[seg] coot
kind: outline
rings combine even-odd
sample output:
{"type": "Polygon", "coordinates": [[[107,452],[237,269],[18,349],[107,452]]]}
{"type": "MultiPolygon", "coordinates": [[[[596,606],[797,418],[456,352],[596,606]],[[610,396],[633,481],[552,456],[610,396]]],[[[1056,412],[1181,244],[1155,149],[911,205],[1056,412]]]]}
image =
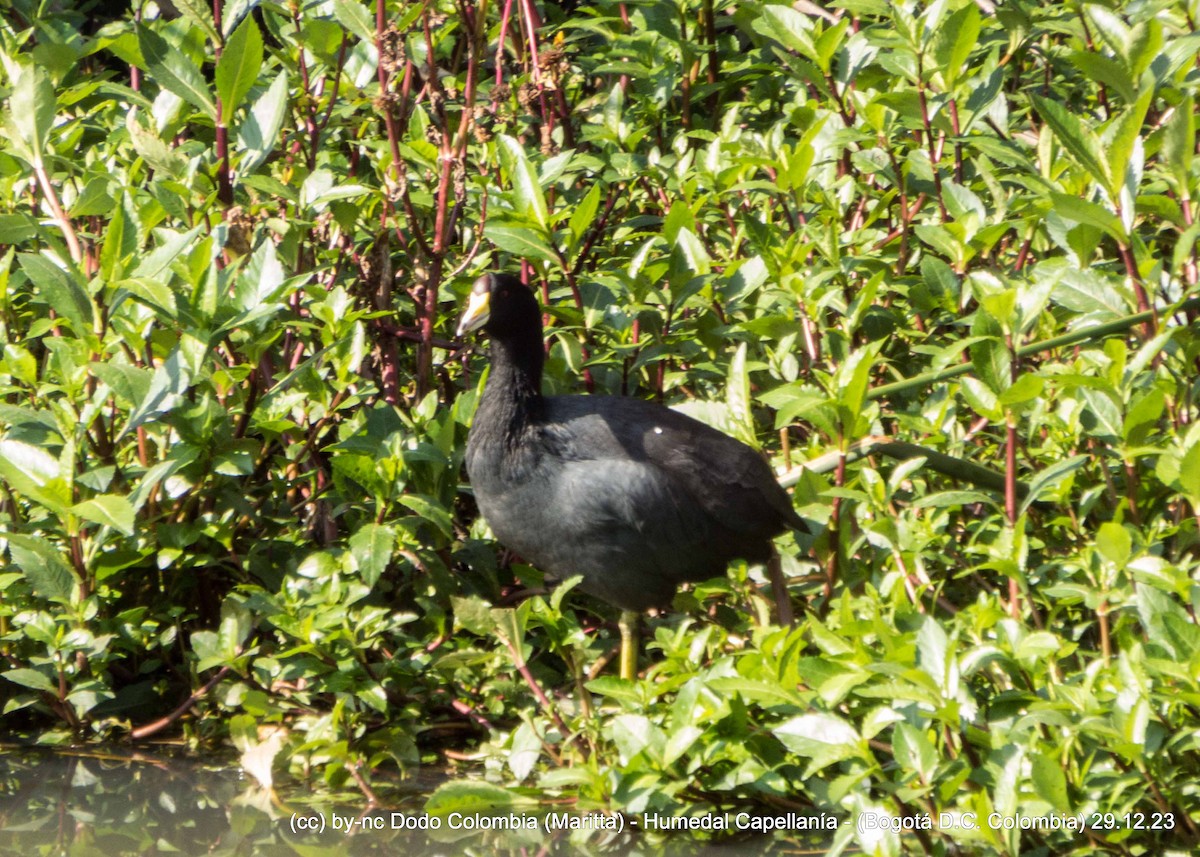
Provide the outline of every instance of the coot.
{"type": "Polygon", "coordinates": [[[541,385],[544,351],[540,308],[532,292],[513,275],[485,274],[475,282],[457,334],[483,327],[492,339],[490,373],[469,434],[465,464],[478,506],[497,539],[547,575],[560,579],[582,575],[581,589],[628,612],[667,605],[680,584],[720,576],[733,558],[764,564],[773,557],[772,539],[789,528],[806,529],[766,462],[756,450],[696,420],[661,405],[632,398],[592,395],[542,396],[541,385]]]}

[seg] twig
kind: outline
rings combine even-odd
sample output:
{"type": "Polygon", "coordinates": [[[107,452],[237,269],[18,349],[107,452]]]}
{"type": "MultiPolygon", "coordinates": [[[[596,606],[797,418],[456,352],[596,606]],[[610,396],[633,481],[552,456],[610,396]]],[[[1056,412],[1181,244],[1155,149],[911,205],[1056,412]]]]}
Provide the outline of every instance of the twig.
{"type": "Polygon", "coordinates": [[[224,666],[203,686],[194,692],[179,706],[169,714],[150,723],[136,728],[131,731],[130,735],[133,740],[142,740],[161,731],[176,722],[185,714],[232,670],[229,666],[224,666]]]}

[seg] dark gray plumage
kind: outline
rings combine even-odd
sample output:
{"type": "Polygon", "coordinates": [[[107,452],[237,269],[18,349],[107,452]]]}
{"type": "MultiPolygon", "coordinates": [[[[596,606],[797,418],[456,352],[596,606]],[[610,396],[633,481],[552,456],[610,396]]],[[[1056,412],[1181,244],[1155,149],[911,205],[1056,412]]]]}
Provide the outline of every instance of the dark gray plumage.
{"type": "Polygon", "coordinates": [[[806,529],[764,459],[752,448],[702,423],[660,405],[621,396],[541,396],[543,345],[540,308],[530,290],[509,274],[482,276],[476,283],[458,333],[482,326],[492,338],[491,369],[469,436],[466,465],[478,506],[499,541],[547,574],[560,579],[582,574],[581,589],[625,610],[636,611],[668,604],[680,584],[720,576],[734,557],[761,563],[771,558],[772,538],[789,528],[806,529]]]}

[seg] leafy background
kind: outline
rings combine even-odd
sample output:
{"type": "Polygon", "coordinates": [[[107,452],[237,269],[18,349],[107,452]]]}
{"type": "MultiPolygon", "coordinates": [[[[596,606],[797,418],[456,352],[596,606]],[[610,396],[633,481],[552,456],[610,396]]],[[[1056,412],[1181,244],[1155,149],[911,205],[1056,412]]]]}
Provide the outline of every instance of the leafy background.
{"type": "Polygon", "coordinates": [[[797,2],[385,2],[45,5],[13,0],[0,26],[5,135],[0,153],[0,736],[43,744],[183,738],[197,750],[232,744],[262,784],[285,774],[382,799],[395,771],[444,764],[491,784],[445,787],[433,805],[553,800],[583,808],[683,812],[707,808],[863,814],[1087,814],[1090,831],[859,832],[843,824],[834,849],[1137,854],[1200,841],[1198,559],[1196,92],[1200,72],[1195,0],[1116,4],[797,2]],[[451,341],[460,301],[476,275],[497,268],[522,272],[546,305],[549,389],[644,396],[683,407],[767,451],[818,535],[779,542],[801,616],[793,628],[775,626],[757,569],[692,588],[651,625],[641,678],[625,683],[607,674],[616,639],[611,609],[541,580],[493,544],[464,484],[461,455],[486,361],[481,348],[451,341]]]}

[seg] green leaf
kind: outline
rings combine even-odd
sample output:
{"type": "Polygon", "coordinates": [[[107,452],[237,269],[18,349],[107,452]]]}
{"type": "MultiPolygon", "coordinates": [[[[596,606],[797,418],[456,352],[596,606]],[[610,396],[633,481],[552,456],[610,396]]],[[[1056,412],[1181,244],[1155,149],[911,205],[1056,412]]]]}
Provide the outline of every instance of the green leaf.
{"type": "Polygon", "coordinates": [[[1116,240],[1122,240],[1126,237],[1120,219],[1115,216],[1110,209],[1080,197],[1053,192],[1049,196],[1054,211],[1061,216],[1076,223],[1099,227],[1116,240]]]}
{"type": "Polygon", "coordinates": [[[751,399],[749,373],[746,366],[747,352],[747,344],[743,341],[738,347],[730,363],[727,380],[726,395],[729,422],[735,437],[752,446],[757,446],[756,432],[751,407],[751,399]]]}
{"type": "Polygon", "coordinates": [[[368,586],[373,587],[382,575],[390,561],[396,541],[396,530],[388,525],[369,523],[360,528],[350,537],[349,544],[350,552],[364,581],[368,586]]]}
{"type": "Polygon", "coordinates": [[[926,507],[937,508],[947,507],[954,508],[975,504],[994,505],[993,497],[983,492],[977,491],[958,490],[960,491],[944,491],[917,498],[913,503],[913,508],[922,508],[926,507]]]}
{"type": "Polygon", "coordinates": [[[150,78],[160,86],[183,99],[212,118],[216,117],[215,103],[201,72],[187,55],[177,47],[170,44],[149,27],[140,24],[136,26],[140,48],[147,64],[150,78]]]}
{"type": "Polygon", "coordinates": [[[159,240],[158,246],[143,258],[136,268],[129,274],[133,278],[152,280],[157,278],[186,250],[192,247],[194,240],[201,235],[201,227],[196,227],[185,232],[177,232],[164,228],[157,229],[154,233],[159,240]]]}
{"type": "Polygon", "coordinates": [[[1188,96],[1175,105],[1171,115],[1164,128],[1160,153],[1178,192],[1187,188],[1191,171],[1196,135],[1193,98],[1188,96]]]}
{"type": "Polygon", "coordinates": [[[1150,586],[1137,586],[1136,596],[1138,616],[1147,636],[1152,642],[1166,650],[1176,660],[1186,664],[1200,652],[1200,630],[1186,610],[1170,595],[1150,586]]]}
{"type": "Polygon", "coordinates": [[[179,397],[187,390],[192,376],[180,347],[176,347],[162,364],[156,368],[145,397],[135,408],[122,432],[121,436],[143,424],[151,416],[174,407],[179,397]]]}
{"type": "MultiPolygon", "coordinates": [[[[1164,46],[1164,36],[1162,24],[1155,18],[1149,17],[1133,25],[1129,59],[1131,71],[1135,76],[1143,76],[1147,70],[1160,63],[1162,58],[1161,53],[1164,46]]],[[[1173,40],[1176,35],[1172,33],[1173,40]]]]}
{"type": "Polygon", "coordinates": [[[507,809],[523,806],[536,807],[536,801],[495,785],[477,780],[459,780],[445,783],[437,788],[425,803],[424,810],[431,815],[444,816],[456,811],[464,814],[485,813],[490,810],[507,809]]]}
{"type": "Polygon", "coordinates": [[[970,256],[968,249],[958,233],[962,229],[957,230],[953,228],[959,224],[949,223],[940,225],[934,224],[922,224],[914,227],[914,232],[921,241],[927,244],[937,252],[950,259],[954,264],[955,268],[960,269],[970,256]]]}
{"type": "Polygon", "coordinates": [[[0,441],[0,473],[12,488],[44,506],[61,519],[66,518],[70,491],[65,481],[58,460],[42,449],[18,440],[4,439],[0,441]]]}
{"type": "Polygon", "coordinates": [[[711,679],[708,683],[709,688],[724,695],[736,694],[748,703],[760,703],[766,705],[799,705],[802,701],[800,695],[794,690],[781,686],[776,682],[731,676],[711,679]]]}
{"type": "Polygon", "coordinates": [[[824,768],[841,761],[863,756],[863,743],[856,729],[848,722],[833,714],[812,713],[798,716],[790,719],[772,729],[772,734],[789,750],[812,761],[803,775],[808,777],[824,768]]]}
{"type": "Polygon", "coordinates": [[[1130,103],[1136,100],[1136,83],[1127,66],[1116,58],[1090,51],[1075,51],[1067,55],[1069,60],[1082,72],[1096,82],[1112,88],[1125,102],[1130,103]]]}
{"type": "Polygon", "coordinates": [[[1052,633],[1042,631],[1029,634],[1020,640],[1014,655],[1024,664],[1030,665],[1051,660],[1055,654],[1063,647],[1062,641],[1052,633]]]}
{"type": "Polygon", "coordinates": [[[1091,25],[1101,38],[1128,67],[1130,63],[1132,40],[1132,34],[1129,26],[1121,19],[1119,15],[1110,9],[1096,4],[1087,4],[1084,8],[1091,25]]]}
{"type": "Polygon", "coordinates": [[[137,249],[137,231],[135,225],[127,215],[123,204],[115,204],[111,211],[111,219],[107,228],[100,256],[100,270],[102,278],[108,282],[114,282],[124,276],[124,265],[137,249]]]}
{"type": "Polygon", "coordinates": [[[998,405],[998,394],[987,384],[978,378],[970,377],[963,377],[960,382],[960,391],[970,407],[978,414],[994,420],[1003,418],[1003,412],[998,405]]]}
{"type": "Polygon", "coordinates": [[[1178,478],[1180,486],[1183,492],[1194,505],[1200,504],[1200,442],[1193,442],[1180,460],[1178,478]]]}
{"type": "Polygon", "coordinates": [[[73,567],[65,561],[60,551],[46,539],[18,534],[7,534],[9,552],[13,565],[22,572],[37,595],[47,600],[66,605],[72,604],[79,591],[79,579],[73,567]]]}
{"type": "Polygon", "coordinates": [[[352,199],[370,192],[363,185],[340,183],[331,170],[319,169],[311,173],[301,186],[300,205],[310,206],[317,211],[323,210],[329,203],[344,199],[352,199]]]}
{"type": "Polygon", "coordinates": [[[94,316],[92,301],[74,273],[65,270],[45,255],[20,252],[17,257],[24,272],[38,289],[44,301],[60,316],[70,322],[72,331],[79,336],[92,333],[94,316]]]}
{"type": "MultiPolygon", "coordinates": [[[[285,271],[279,259],[275,244],[271,241],[263,241],[253,252],[235,281],[234,297],[240,309],[250,312],[266,309],[278,303],[278,294],[285,282],[285,271]]],[[[244,325],[245,320],[239,320],[239,324],[244,325]]]]}
{"type": "Polygon", "coordinates": [[[1121,407],[1112,390],[1081,388],[1078,393],[1086,406],[1082,414],[1084,426],[1090,434],[1105,441],[1115,441],[1122,437],[1122,422],[1121,407]]]}
{"type": "Polygon", "coordinates": [[[1023,500],[1018,515],[1024,515],[1030,505],[1039,500],[1047,490],[1055,487],[1066,478],[1069,474],[1078,469],[1088,462],[1088,456],[1080,455],[1056,463],[1040,473],[1030,482],[1028,495],[1023,500]]]}
{"type": "Polygon", "coordinates": [[[8,112],[4,116],[9,139],[18,144],[15,148],[18,154],[37,169],[43,165],[46,144],[55,118],[57,106],[53,86],[44,69],[36,65],[21,65],[14,81],[8,112]]]}
{"type": "MultiPolygon", "coordinates": [[[[1018,302],[1017,290],[1013,288],[1005,288],[999,291],[983,292],[979,297],[980,305],[990,319],[986,325],[977,325],[973,332],[982,337],[1015,330],[1017,326],[1016,310],[1018,302]]],[[[974,274],[971,282],[980,282],[974,274]]]]}
{"type": "Polygon", "coordinates": [[[1161,417],[1166,407],[1166,397],[1162,390],[1157,388],[1153,388],[1132,402],[1126,410],[1123,427],[1123,438],[1126,442],[1130,442],[1141,428],[1151,429],[1161,417]]]}
{"type": "Polygon", "coordinates": [[[256,442],[243,439],[222,448],[213,455],[212,462],[212,469],[214,473],[228,476],[239,477],[250,476],[255,470],[255,455],[259,450],[259,446],[256,442]]]}
{"type": "Polygon", "coordinates": [[[998,336],[981,337],[970,346],[971,360],[979,379],[984,382],[992,393],[999,396],[1012,384],[1011,371],[1011,355],[1004,341],[998,336]]]}
{"type": "Polygon", "coordinates": [[[1131,555],[1132,547],[1132,538],[1129,532],[1121,525],[1111,521],[1101,524],[1095,540],[1096,550],[1103,558],[1118,568],[1123,568],[1127,565],[1131,555]]]}
{"type": "Polygon", "coordinates": [[[525,611],[519,609],[505,608],[492,608],[490,612],[495,624],[492,632],[503,642],[512,649],[512,653],[518,668],[524,667],[525,661],[524,640],[525,628],[524,619],[525,611]]]}
{"type": "Polygon", "coordinates": [[[839,366],[836,375],[838,405],[846,416],[847,423],[843,428],[850,434],[854,433],[853,424],[862,413],[866,405],[871,375],[879,349],[879,343],[874,343],[866,347],[855,351],[839,366]]]}
{"type": "Polygon", "coordinates": [[[513,200],[515,208],[521,215],[539,226],[544,233],[549,230],[549,215],[544,195],[538,179],[537,172],[530,163],[524,148],[520,141],[506,135],[500,135],[498,139],[500,156],[513,187],[513,200]]]}
{"type": "Polygon", "coordinates": [[[663,223],[662,234],[668,244],[674,244],[681,229],[685,228],[694,231],[695,223],[690,206],[683,200],[675,200],[671,205],[670,209],[663,223]]]}
{"type": "Polygon", "coordinates": [[[576,207],[570,218],[568,227],[572,237],[572,249],[578,246],[582,241],[587,231],[592,228],[601,197],[601,184],[596,182],[576,207]]]}
{"type": "Polygon", "coordinates": [[[893,749],[895,760],[907,771],[915,772],[922,783],[929,784],[933,782],[938,760],[938,753],[924,732],[907,723],[902,722],[897,724],[894,730],[893,749]]]}
{"type": "Polygon", "coordinates": [[[1102,272],[1092,268],[1081,270],[1072,265],[1058,264],[1063,260],[1053,260],[1038,266],[1034,276],[1052,280],[1051,298],[1057,304],[1076,313],[1093,315],[1105,320],[1116,319],[1129,314],[1132,296],[1122,292],[1118,282],[1105,276],[1102,272]]]}
{"type": "Polygon", "coordinates": [[[548,242],[545,236],[531,227],[501,225],[489,219],[484,231],[485,236],[499,248],[521,259],[537,259],[561,265],[558,255],[548,242]]]}
{"type": "Polygon", "coordinates": [[[6,372],[19,381],[30,386],[35,386],[37,382],[38,362],[27,349],[12,343],[3,346],[2,360],[0,360],[0,372],[6,372]]]}
{"type": "Polygon", "coordinates": [[[386,692],[380,684],[372,682],[356,690],[355,697],[377,713],[386,714],[389,706],[389,701],[386,692]]]}
{"type": "Polygon", "coordinates": [[[1032,763],[1031,777],[1036,793],[1057,812],[1069,813],[1071,809],[1062,761],[1051,752],[1035,753],[1032,763]]]}
{"type": "Polygon", "coordinates": [[[221,101],[221,123],[228,125],[234,113],[255,83],[263,61],[263,40],[253,16],[247,16],[226,42],[215,71],[215,82],[218,95],[221,101]]]}
{"type": "Polygon", "coordinates": [[[945,83],[946,89],[953,89],[972,51],[977,47],[981,26],[981,18],[977,7],[973,3],[965,5],[942,22],[934,33],[933,52],[935,61],[945,83]]]}
{"type": "Polygon", "coordinates": [[[920,266],[922,278],[930,296],[937,304],[948,308],[956,305],[960,287],[959,279],[951,267],[942,260],[930,255],[922,255],[920,266]]]}
{"type": "Polygon", "coordinates": [[[49,678],[37,670],[25,668],[18,668],[5,671],[0,676],[18,685],[34,690],[57,695],[57,689],[49,678]]]}
{"type": "Polygon", "coordinates": [[[288,77],[285,71],[280,71],[267,89],[254,101],[242,122],[238,125],[238,140],[240,147],[246,151],[239,164],[239,172],[250,173],[264,162],[275,146],[287,114],[288,103],[288,77]]]}
{"type": "Polygon", "coordinates": [[[231,595],[221,603],[221,619],[218,632],[218,643],[222,650],[230,661],[239,655],[242,645],[254,630],[255,618],[238,595],[231,595]]]}
{"type": "Polygon", "coordinates": [[[673,729],[667,735],[667,739],[662,751],[662,761],[664,765],[669,765],[675,762],[691,749],[706,733],[706,729],[693,724],[684,724],[673,729]]]}
{"type": "Polygon", "coordinates": [[[703,243],[695,233],[684,227],[680,227],[671,251],[672,286],[677,289],[681,288],[693,279],[708,274],[711,268],[711,259],[703,243]]]}
{"type": "Polygon", "coordinates": [[[1020,375],[1014,383],[1001,393],[997,402],[1003,407],[1013,407],[1025,404],[1041,396],[1045,386],[1045,382],[1043,378],[1035,374],[1026,374],[1020,375]]]}
{"type": "Polygon", "coordinates": [[[375,37],[375,21],[373,16],[361,3],[350,0],[335,0],[333,7],[334,16],[340,24],[366,44],[373,44],[375,37]]]}
{"type": "MultiPolygon", "coordinates": [[[[732,272],[727,268],[725,272],[728,276],[727,284],[724,290],[725,300],[730,301],[746,299],[752,292],[760,287],[768,280],[769,272],[761,256],[756,256],[743,260],[732,272]]],[[[792,325],[794,320],[780,318],[781,323],[792,325]]]]}
{"type": "Polygon", "coordinates": [[[190,636],[190,644],[193,652],[197,658],[197,669],[203,671],[223,664],[227,661],[226,653],[222,650],[218,633],[210,631],[195,631],[190,636]]]}
{"type": "Polygon", "coordinates": [[[1038,112],[1050,127],[1061,144],[1091,176],[1093,180],[1106,189],[1113,189],[1114,183],[1103,148],[1097,135],[1082,123],[1078,117],[1056,102],[1033,94],[1031,97],[1038,112]]]}
{"type": "Polygon", "coordinates": [[[924,672],[931,677],[943,696],[951,698],[957,693],[958,673],[955,651],[947,634],[937,620],[927,616],[923,620],[916,639],[919,665],[924,672]]]}
{"type": "Polygon", "coordinates": [[[801,13],[786,5],[764,5],[760,18],[754,19],[753,26],[756,31],[775,40],[785,47],[813,60],[818,59],[818,52],[811,35],[812,25],[801,13]]]}
{"type": "Polygon", "coordinates": [[[628,703],[637,703],[642,699],[641,694],[635,682],[610,675],[604,675],[586,683],[586,689],[592,693],[628,703]]]}
{"type": "Polygon", "coordinates": [[[647,716],[638,714],[621,714],[610,720],[606,732],[616,746],[620,765],[625,768],[640,754],[645,753],[649,758],[658,760],[665,746],[665,735],[647,716]]]}
{"type": "Polygon", "coordinates": [[[38,222],[27,214],[0,214],[0,244],[9,245],[16,245],[24,243],[38,234],[38,222]]]}
{"type": "Polygon", "coordinates": [[[172,0],[174,7],[190,21],[202,29],[209,42],[215,45],[219,40],[219,35],[214,25],[211,5],[202,0],[172,0]]]}
{"type": "Polygon", "coordinates": [[[810,657],[797,659],[796,668],[803,681],[819,693],[822,700],[832,707],[839,704],[854,688],[871,680],[871,675],[859,666],[824,658],[810,657]]]}
{"type": "Polygon", "coordinates": [[[456,596],[451,596],[451,604],[456,622],[471,633],[481,636],[487,636],[494,632],[497,622],[491,612],[491,607],[476,595],[468,598],[456,596]]]}
{"type": "Polygon", "coordinates": [[[523,781],[529,776],[542,753],[542,742],[533,726],[528,722],[523,722],[513,733],[510,740],[506,762],[515,781],[519,783],[523,781]]]}
{"type": "Polygon", "coordinates": [[[1143,168],[1144,157],[1141,130],[1154,94],[1153,89],[1147,89],[1137,102],[1117,116],[1106,130],[1103,141],[1107,144],[1108,172],[1113,183],[1108,189],[1110,198],[1120,200],[1120,211],[1125,232],[1132,233],[1135,204],[1143,168]]]}
{"type": "Polygon", "coordinates": [[[417,513],[426,521],[430,522],[444,535],[449,538],[453,537],[453,524],[446,508],[434,498],[429,496],[409,493],[404,495],[399,498],[400,503],[417,513]]]}
{"type": "Polygon", "coordinates": [[[603,111],[604,127],[613,142],[619,144],[624,141],[628,134],[628,129],[623,120],[624,98],[624,87],[617,81],[610,90],[603,111]]]}
{"type": "Polygon", "coordinates": [[[838,52],[843,48],[845,35],[851,24],[850,16],[843,16],[836,23],[826,27],[817,38],[815,44],[816,54],[813,58],[817,65],[823,73],[829,74],[833,67],[833,61],[838,52]]]}
{"type": "Polygon", "coordinates": [[[71,508],[72,512],[89,521],[114,528],[126,536],[133,536],[135,521],[133,508],[125,497],[109,494],[95,497],[77,504],[71,508]]]}

